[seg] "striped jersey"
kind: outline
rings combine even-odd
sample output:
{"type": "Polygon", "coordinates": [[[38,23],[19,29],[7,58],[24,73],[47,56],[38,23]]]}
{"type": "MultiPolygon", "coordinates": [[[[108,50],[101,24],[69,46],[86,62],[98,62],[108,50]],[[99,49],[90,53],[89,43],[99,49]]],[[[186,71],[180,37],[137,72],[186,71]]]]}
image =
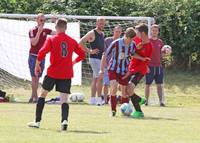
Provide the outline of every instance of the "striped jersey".
{"type": "Polygon", "coordinates": [[[124,42],[124,38],[119,38],[111,43],[109,47],[106,51],[105,53],[106,57],[110,57],[110,59],[108,65],[108,70],[113,71],[119,74],[124,75],[128,70],[128,68],[130,56],[134,55],[136,46],[135,47],[135,43],[133,42],[130,43],[129,46],[125,46],[124,42]]]}

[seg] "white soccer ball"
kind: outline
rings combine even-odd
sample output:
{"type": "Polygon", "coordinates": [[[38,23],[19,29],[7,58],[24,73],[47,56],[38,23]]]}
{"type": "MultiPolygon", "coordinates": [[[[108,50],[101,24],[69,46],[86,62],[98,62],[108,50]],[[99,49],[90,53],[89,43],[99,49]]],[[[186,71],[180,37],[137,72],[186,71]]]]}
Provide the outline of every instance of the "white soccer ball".
{"type": "Polygon", "coordinates": [[[84,97],[83,93],[76,93],[78,103],[79,102],[83,102],[84,101],[84,97]]]}
{"type": "Polygon", "coordinates": [[[164,45],[161,50],[164,54],[170,55],[172,52],[172,47],[169,45],[164,45]]]}
{"type": "Polygon", "coordinates": [[[71,102],[77,102],[77,98],[76,94],[70,94],[70,97],[69,98],[71,102]]]}
{"type": "Polygon", "coordinates": [[[133,110],[132,106],[128,103],[123,103],[120,107],[121,113],[126,116],[130,116],[130,115],[133,111],[133,110]]]}

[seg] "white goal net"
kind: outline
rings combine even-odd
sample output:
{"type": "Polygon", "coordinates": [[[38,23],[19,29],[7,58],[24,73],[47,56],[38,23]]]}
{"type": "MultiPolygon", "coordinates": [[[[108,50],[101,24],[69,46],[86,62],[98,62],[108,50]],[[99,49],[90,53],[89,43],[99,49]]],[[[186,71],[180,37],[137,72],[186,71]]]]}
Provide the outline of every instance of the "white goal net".
{"type": "MultiPolygon", "coordinates": [[[[31,77],[30,77],[28,65],[28,57],[29,53],[30,43],[28,35],[28,31],[36,25],[35,20],[36,15],[16,14],[0,14],[0,58],[0,87],[2,88],[9,87],[13,88],[14,87],[23,86],[29,82],[31,77]]],[[[44,27],[48,27],[54,30],[54,23],[51,23],[51,17],[63,17],[67,18],[69,22],[67,34],[68,34],[78,41],[84,35],[89,31],[95,28],[95,24],[97,16],[78,16],[56,15],[46,15],[47,21],[44,27]]],[[[120,24],[124,31],[128,27],[134,26],[141,22],[147,23],[149,27],[154,21],[154,19],[150,17],[123,17],[105,16],[106,22],[105,31],[105,37],[112,36],[113,29],[116,25],[120,24]]],[[[74,69],[75,76],[72,81],[72,85],[77,85],[86,84],[90,83],[92,76],[92,72],[90,67],[88,63],[88,58],[81,63],[77,64],[74,69]]],[[[45,68],[47,68],[49,63],[48,57],[47,55],[45,68]]],[[[43,76],[45,75],[46,69],[44,70],[43,76]]]]}

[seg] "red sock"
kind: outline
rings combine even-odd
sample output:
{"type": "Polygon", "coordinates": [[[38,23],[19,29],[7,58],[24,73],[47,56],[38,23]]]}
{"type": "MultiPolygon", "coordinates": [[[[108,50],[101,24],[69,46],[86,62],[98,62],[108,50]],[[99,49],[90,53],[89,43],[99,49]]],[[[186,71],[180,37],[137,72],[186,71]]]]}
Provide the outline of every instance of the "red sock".
{"type": "Polygon", "coordinates": [[[121,104],[125,103],[129,103],[129,98],[127,97],[121,97],[121,103],[120,101],[121,104]]]}
{"type": "Polygon", "coordinates": [[[116,112],[117,99],[116,96],[111,96],[111,107],[112,111],[115,111],[116,112]]]}

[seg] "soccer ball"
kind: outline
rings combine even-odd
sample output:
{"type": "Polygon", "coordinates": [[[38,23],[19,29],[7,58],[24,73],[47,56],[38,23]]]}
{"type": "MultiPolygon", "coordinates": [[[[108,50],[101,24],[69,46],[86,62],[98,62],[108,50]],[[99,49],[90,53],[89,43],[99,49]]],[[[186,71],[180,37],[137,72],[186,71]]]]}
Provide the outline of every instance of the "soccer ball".
{"type": "Polygon", "coordinates": [[[169,45],[164,45],[161,49],[161,51],[165,54],[170,55],[172,51],[172,47],[169,45]]]}
{"type": "Polygon", "coordinates": [[[81,93],[76,93],[78,103],[79,102],[83,102],[84,100],[84,95],[81,93]]]}
{"type": "Polygon", "coordinates": [[[71,102],[83,102],[84,100],[84,95],[81,93],[74,93],[70,94],[69,100],[70,98],[71,102]]]}
{"type": "Polygon", "coordinates": [[[69,98],[71,102],[77,102],[77,98],[76,94],[73,93],[72,95],[71,93],[69,98]]]}
{"type": "Polygon", "coordinates": [[[126,116],[130,116],[130,115],[133,111],[133,110],[132,106],[128,103],[123,103],[120,107],[121,113],[126,116]]]}

